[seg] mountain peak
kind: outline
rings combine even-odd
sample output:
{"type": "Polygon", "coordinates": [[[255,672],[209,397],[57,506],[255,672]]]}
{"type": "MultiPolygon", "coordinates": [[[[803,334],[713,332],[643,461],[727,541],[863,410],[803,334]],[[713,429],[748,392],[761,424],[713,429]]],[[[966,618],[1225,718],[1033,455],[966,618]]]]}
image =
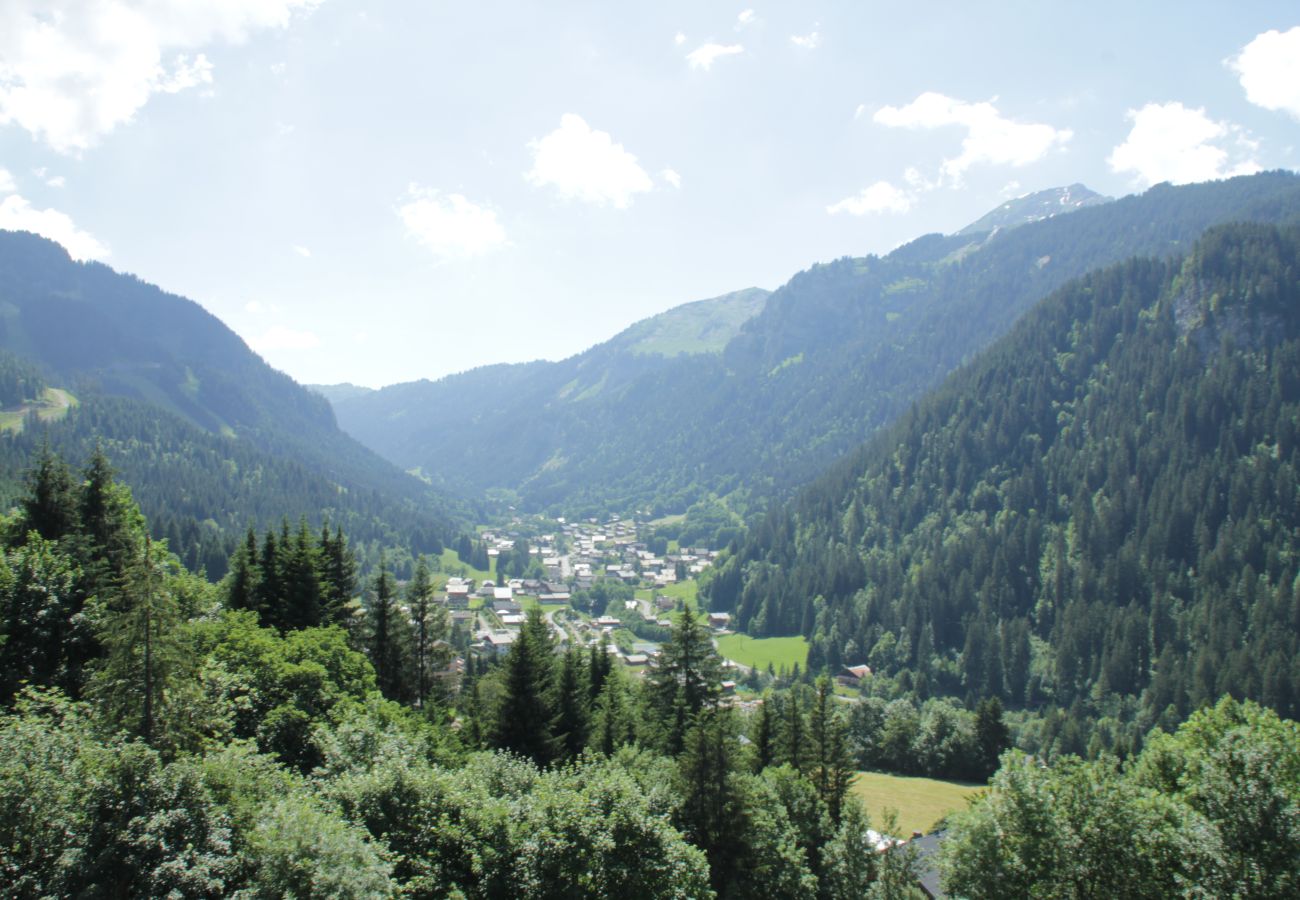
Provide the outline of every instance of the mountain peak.
{"type": "Polygon", "coordinates": [[[971,235],[998,230],[1005,230],[1078,210],[1082,208],[1111,202],[1111,198],[1098,194],[1078,182],[1068,186],[1052,188],[1020,196],[1001,205],[956,233],[960,235],[971,235]]]}

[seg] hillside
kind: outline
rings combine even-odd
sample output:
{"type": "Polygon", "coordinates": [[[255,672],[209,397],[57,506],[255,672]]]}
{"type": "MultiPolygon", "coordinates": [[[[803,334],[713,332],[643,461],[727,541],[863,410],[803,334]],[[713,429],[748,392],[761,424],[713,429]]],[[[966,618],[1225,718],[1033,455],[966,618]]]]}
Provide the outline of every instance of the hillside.
{"type": "MultiPolygon", "coordinates": [[[[454,506],[339,430],[328,402],[267,365],[233,332],[197,304],[97,263],[74,263],[59,245],[27,233],[0,232],[0,348],[36,366],[50,386],[69,389],[84,402],[61,423],[51,423],[49,439],[76,461],[99,439],[158,524],[185,515],[201,525],[177,525],[180,532],[215,528],[222,543],[241,536],[245,524],[276,524],[280,517],[331,508],[365,540],[396,536],[394,526],[441,539],[451,532],[454,506]],[[312,496],[314,503],[275,503],[312,496]]],[[[1,450],[7,462],[1,479],[6,496],[14,495],[17,479],[41,434],[11,438],[1,450]]]]}
{"type": "MultiPolygon", "coordinates": [[[[808,668],[869,661],[878,674],[919,695],[996,696],[1012,707],[1070,707],[1072,720],[1110,716],[1133,722],[1132,740],[1155,722],[1173,723],[1226,692],[1259,700],[1291,718],[1300,713],[1300,637],[1297,633],[1296,559],[1300,557],[1300,430],[1300,229],[1238,224],[1209,231],[1184,261],[1134,260],[1075,280],[1042,303],[989,351],[958,372],[895,426],[767,518],[723,567],[705,593],[714,608],[734,609],[738,625],[756,635],[800,632],[813,637],[808,668]]],[[[1082,753],[1080,733],[1058,735],[1058,749],[1082,753]]]]}
{"type": "Polygon", "coordinates": [[[496,489],[524,508],[580,513],[641,508],[657,514],[679,512],[708,494],[725,495],[733,508],[750,511],[806,482],[896,417],[955,368],[1005,332],[1020,314],[1052,290],[1087,271],[1135,255],[1165,256],[1185,252],[1206,227],[1233,220],[1294,221],[1300,214],[1300,179],[1293,174],[1278,172],[1183,187],[1160,185],[1143,194],[992,232],[922,237],[884,257],[845,258],[801,272],[766,299],[761,311],[744,322],[722,351],[669,355],[636,352],[638,335],[665,332],[651,320],[570,360],[486,367],[439,380],[399,385],[336,403],[343,428],[403,468],[423,470],[435,483],[471,496],[496,489]]]}

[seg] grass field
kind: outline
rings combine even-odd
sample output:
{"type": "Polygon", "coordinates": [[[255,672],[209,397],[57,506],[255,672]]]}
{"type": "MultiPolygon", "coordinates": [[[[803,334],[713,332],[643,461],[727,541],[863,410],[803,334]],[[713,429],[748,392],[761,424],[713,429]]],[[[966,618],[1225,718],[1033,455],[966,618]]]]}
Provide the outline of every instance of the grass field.
{"type": "Polygon", "coordinates": [[[742,634],[731,634],[718,639],[719,652],[725,657],[745,666],[765,670],[770,662],[775,670],[791,670],[797,661],[801,668],[806,666],[809,646],[807,640],[801,636],[772,638],[755,638],[742,634]]]}
{"type": "Polygon", "coordinates": [[[897,812],[897,836],[907,837],[914,831],[929,832],[934,824],[948,814],[965,808],[968,799],[981,791],[983,786],[969,783],[946,781],[917,777],[909,777],[862,771],[853,782],[852,792],[861,798],[869,814],[873,828],[881,829],[885,809],[892,808],[897,812]]]}
{"type": "Polygon", "coordinates": [[[477,582],[495,578],[491,573],[473,568],[461,562],[454,549],[445,548],[440,558],[442,572],[436,574],[435,579],[439,588],[445,587],[449,573],[454,574],[464,571],[464,577],[472,578],[477,582]]]}
{"type": "Polygon", "coordinates": [[[40,420],[44,422],[54,421],[66,416],[69,409],[77,404],[76,398],[66,391],[58,388],[46,388],[40,399],[15,409],[0,411],[0,431],[21,432],[29,412],[35,411],[40,420]]]}

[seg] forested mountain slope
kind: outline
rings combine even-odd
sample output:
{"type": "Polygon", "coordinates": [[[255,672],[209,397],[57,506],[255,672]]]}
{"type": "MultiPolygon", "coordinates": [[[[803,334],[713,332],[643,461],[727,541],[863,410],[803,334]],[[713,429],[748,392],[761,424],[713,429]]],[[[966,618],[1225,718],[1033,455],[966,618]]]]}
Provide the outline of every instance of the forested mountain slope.
{"type": "Polygon", "coordinates": [[[714,608],[735,610],[739,627],[756,634],[806,633],[814,639],[809,667],[865,662],[923,695],[997,697],[1014,706],[1052,704],[1078,711],[1122,706],[1145,722],[1176,721],[1225,692],[1257,699],[1291,718],[1300,713],[1300,312],[1300,229],[1241,224],[1209,231],[1184,261],[1137,259],[1077,279],[1038,305],[1013,331],[910,411],[904,419],[769,516],[722,567],[706,592],[714,608]]]}
{"type": "Polygon", "coordinates": [[[674,355],[631,352],[628,340],[617,338],[564,362],[488,367],[437,381],[399,385],[337,402],[342,427],[403,467],[420,467],[438,483],[467,493],[504,487],[525,507],[577,512],[635,507],[677,512],[711,492],[732,497],[734,508],[753,509],[811,479],[898,415],[957,366],[1001,335],[1032,304],[1073,277],[1135,255],[1183,254],[1208,226],[1235,220],[1283,222],[1300,220],[1300,177],[1276,172],[1206,184],[1169,187],[995,232],[923,237],[884,257],[848,258],[807,269],[773,294],[720,351],[674,355]]]}
{"type": "MultiPolygon", "coordinates": [[[[327,401],[266,364],[231,330],[196,304],[96,263],[74,263],[59,245],[28,233],[0,232],[0,347],[39,366],[49,384],[73,390],[83,402],[64,422],[50,425],[49,440],[74,461],[85,459],[98,440],[164,534],[190,535],[186,546],[175,547],[190,563],[207,562],[210,573],[222,552],[250,523],[277,524],[282,515],[320,509],[361,540],[438,542],[451,532],[455,505],[340,431],[327,401]]],[[[4,464],[0,487],[8,497],[16,495],[16,480],[43,436],[29,432],[0,441],[4,464]]]]}

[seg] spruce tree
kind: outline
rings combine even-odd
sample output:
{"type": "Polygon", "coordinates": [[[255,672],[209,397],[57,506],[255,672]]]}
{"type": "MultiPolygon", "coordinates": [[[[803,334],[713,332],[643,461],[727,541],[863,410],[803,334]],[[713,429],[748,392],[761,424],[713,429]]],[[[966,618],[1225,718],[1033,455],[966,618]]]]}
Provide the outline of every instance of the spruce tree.
{"type": "Polygon", "coordinates": [[[69,468],[62,458],[52,452],[47,439],[43,444],[35,465],[26,476],[27,491],[20,503],[23,516],[23,530],[34,530],[47,540],[57,541],[76,529],[78,516],[76,488],[69,468]]]}
{"type": "Polygon", "coordinates": [[[520,754],[543,766],[550,764],[560,754],[555,732],[556,714],[554,706],[554,650],[548,627],[538,606],[528,610],[526,621],[504,660],[504,697],[499,709],[491,739],[493,746],[520,754]]]}
{"type": "Polygon", "coordinates": [[[694,717],[704,709],[716,706],[720,693],[720,660],[698,614],[689,606],[679,613],[669,640],[662,647],[661,654],[647,681],[649,700],[665,732],[666,750],[676,756],[682,750],[685,733],[694,717]]]}

